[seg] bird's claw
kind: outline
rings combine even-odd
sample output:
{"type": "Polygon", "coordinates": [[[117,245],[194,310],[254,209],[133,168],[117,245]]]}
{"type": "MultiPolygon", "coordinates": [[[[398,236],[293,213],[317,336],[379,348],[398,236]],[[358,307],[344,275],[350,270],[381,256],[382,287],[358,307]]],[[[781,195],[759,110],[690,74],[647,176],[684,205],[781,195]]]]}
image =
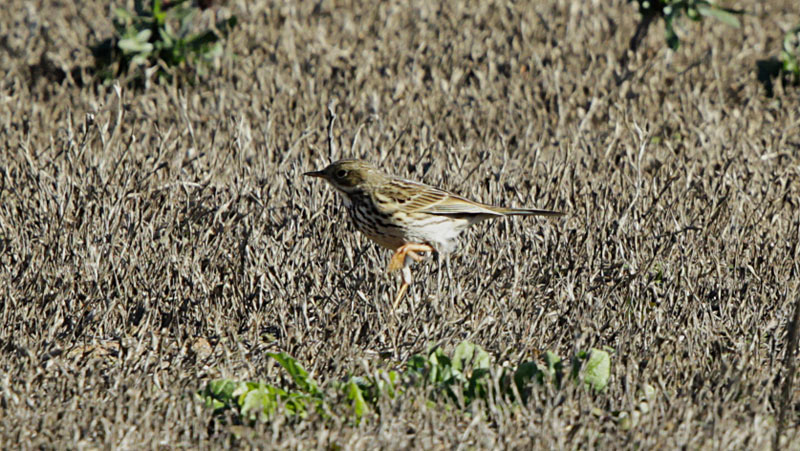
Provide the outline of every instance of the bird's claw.
{"type": "Polygon", "coordinates": [[[407,257],[419,262],[424,260],[424,257],[420,256],[420,255],[413,251],[406,251],[404,252],[398,252],[393,255],[388,266],[388,273],[398,270],[402,269],[405,265],[407,257]]]}
{"type": "Polygon", "coordinates": [[[402,246],[396,250],[391,259],[388,266],[387,272],[391,272],[402,269],[402,283],[397,295],[393,303],[393,309],[396,309],[402,299],[407,291],[409,286],[412,282],[411,270],[409,269],[410,260],[419,262],[425,259],[416,252],[431,252],[434,250],[429,244],[409,243],[402,246]]]}

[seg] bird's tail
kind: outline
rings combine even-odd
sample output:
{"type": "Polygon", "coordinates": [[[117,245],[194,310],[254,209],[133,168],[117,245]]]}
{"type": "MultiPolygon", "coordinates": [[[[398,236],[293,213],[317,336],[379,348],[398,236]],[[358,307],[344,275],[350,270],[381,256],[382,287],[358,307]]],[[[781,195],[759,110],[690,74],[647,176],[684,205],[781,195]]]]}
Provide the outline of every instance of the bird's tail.
{"type": "Polygon", "coordinates": [[[513,208],[496,208],[496,211],[504,215],[538,216],[557,217],[564,216],[565,213],[556,211],[548,210],[531,209],[513,208]]]}

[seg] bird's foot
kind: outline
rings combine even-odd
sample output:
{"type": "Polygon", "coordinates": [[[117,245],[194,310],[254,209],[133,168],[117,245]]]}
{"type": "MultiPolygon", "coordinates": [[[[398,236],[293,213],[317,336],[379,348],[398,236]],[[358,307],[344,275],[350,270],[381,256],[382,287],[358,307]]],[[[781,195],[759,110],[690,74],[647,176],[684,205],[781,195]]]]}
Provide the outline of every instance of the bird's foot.
{"type": "Polygon", "coordinates": [[[406,256],[418,262],[425,259],[416,252],[432,252],[434,249],[430,246],[426,244],[412,243],[408,243],[398,248],[393,255],[389,263],[387,271],[389,273],[400,269],[404,267],[406,262],[406,256]]]}

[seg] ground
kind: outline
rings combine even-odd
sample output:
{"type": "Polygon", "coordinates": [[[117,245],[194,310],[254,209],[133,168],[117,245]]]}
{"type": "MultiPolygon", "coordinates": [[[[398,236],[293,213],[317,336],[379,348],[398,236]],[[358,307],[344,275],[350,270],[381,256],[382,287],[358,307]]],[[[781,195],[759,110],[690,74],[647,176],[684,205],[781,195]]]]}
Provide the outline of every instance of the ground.
{"type": "MultiPolygon", "coordinates": [[[[665,44],[663,23],[656,22],[625,70],[619,63],[639,20],[635,4],[624,2],[385,2],[354,1],[258,2],[235,0],[200,17],[201,25],[234,13],[239,19],[219,67],[194,86],[98,87],[78,77],[93,64],[87,45],[113,33],[107,2],[12,1],[0,17],[0,122],[0,377],[0,443],[37,447],[148,448],[253,446],[267,448],[587,448],[761,449],[771,445],[775,433],[788,325],[798,294],[800,90],[777,82],[771,98],[757,78],[756,62],[778,56],[784,32],[800,21],[794,1],[727,3],[750,10],[740,31],[714,20],[680,22],[681,48],[673,53],[665,44]],[[192,394],[214,378],[274,381],[280,372],[266,352],[286,351],[323,383],[375,368],[394,368],[436,343],[448,350],[465,339],[480,345],[500,364],[513,365],[551,351],[563,356],[592,347],[613,349],[610,386],[598,394],[573,384],[560,390],[542,389],[529,404],[460,412],[410,396],[387,401],[365,422],[315,416],[294,423],[281,418],[256,424],[245,432],[215,417],[192,394]],[[342,157],[365,158],[390,172],[498,205],[562,210],[564,219],[510,218],[481,224],[468,231],[441,270],[435,258],[417,265],[407,300],[394,313],[390,305],[399,280],[384,271],[390,255],[354,231],[334,189],[300,175],[342,157]],[[327,143],[328,105],[335,100],[334,155],[327,143]],[[622,411],[638,421],[624,423],[622,411]]],[[[792,392],[783,447],[798,449],[798,393],[792,392]]]]}

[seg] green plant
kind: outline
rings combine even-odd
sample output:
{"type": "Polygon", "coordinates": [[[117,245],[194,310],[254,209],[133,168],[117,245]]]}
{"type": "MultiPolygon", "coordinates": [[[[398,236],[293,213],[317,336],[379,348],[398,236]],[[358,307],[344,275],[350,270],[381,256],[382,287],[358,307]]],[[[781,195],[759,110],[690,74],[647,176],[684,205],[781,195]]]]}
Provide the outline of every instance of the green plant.
{"type": "Polygon", "coordinates": [[[617,74],[616,79],[617,85],[621,84],[632,76],[633,72],[627,68],[629,54],[635,53],[647,35],[651,24],[659,18],[664,20],[667,45],[673,50],[677,50],[680,45],[680,40],[675,30],[675,25],[678,19],[684,14],[694,21],[701,21],[703,17],[713,17],[736,28],[740,28],[740,23],[736,15],[744,14],[744,11],[722,7],[705,0],[628,0],[629,3],[635,1],[638,5],[642,17],[634,33],[629,42],[628,50],[622,55],[619,61],[624,70],[622,74],[617,74]]]}
{"type": "Polygon", "coordinates": [[[780,55],[780,59],[782,64],[782,69],[793,84],[800,83],[800,24],[786,33],[783,42],[783,48],[780,55]]]}
{"type": "Polygon", "coordinates": [[[446,355],[440,347],[434,347],[425,355],[415,355],[408,361],[406,373],[419,385],[431,385],[435,388],[434,394],[442,392],[450,399],[457,402],[463,398],[464,405],[468,405],[474,400],[480,398],[485,399],[488,394],[488,377],[490,373],[491,358],[480,346],[464,341],[457,346],[452,357],[446,355]]]}
{"type": "Polygon", "coordinates": [[[399,379],[398,373],[394,371],[380,371],[366,378],[352,377],[347,382],[331,384],[330,390],[324,392],[317,383],[297,361],[286,353],[268,353],[287,373],[295,387],[278,386],[261,382],[243,382],[227,379],[212,381],[197,393],[198,398],[218,414],[230,409],[248,420],[270,419],[280,412],[288,418],[306,418],[308,413],[313,410],[324,416],[328,416],[329,406],[337,397],[348,400],[357,421],[369,410],[369,404],[375,405],[382,396],[394,397],[399,379]]]}
{"type": "Polygon", "coordinates": [[[637,2],[642,18],[630,42],[629,49],[635,51],[646,35],[650,24],[658,18],[664,19],[667,45],[673,50],[677,50],[681,44],[674,27],[677,20],[684,14],[693,21],[700,21],[705,17],[712,17],[736,28],[740,28],[740,23],[736,15],[742,15],[743,11],[722,7],[711,2],[703,0],[628,0],[637,2]]]}
{"type": "Polygon", "coordinates": [[[279,407],[283,406],[283,411],[287,417],[294,417],[305,418],[311,409],[325,415],[324,395],[316,382],[295,359],[284,353],[270,353],[269,356],[276,360],[288,373],[296,388],[281,387],[261,382],[240,382],[227,379],[211,381],[197,394],[207,407],[213,408],[217,414],[231,408],[242,416],[250,420],[273,418],[279,407]]]}
{"type": "Polygon", "coordinates": [[[778,59],[773,57],[757,61],[757,78],[764,86],[768,97],[772,97],[774,93],[773,79],[781,77],[786,84],[800,84],[800,24],[786,33],[782,43],[782,48],[778,59]]]}
{"type": "Polygon", "coordinates": [[[345,382],[333,382],[323,391],[296,360],[284,353],[270,354],[287,372],[295,387],[277,386],[261,382],[239,382],[225,379],[210,382],[196,395],[217,414],[231,409],[246,420],[269,419],[280,413],[289,418],[305,418],[312,409],[326,417],[332,406],[343,404],[352,412],[356,423],[384,397],[393,399],[409,387],[429,387],[430,403],[445,401],[463,409],[478,399],[488,401],[492,395],[514,400],[517,392],[523,402],[528,402],[533,384],[553,383],[558,390],[565,378],[575,381],[583,380],[586,387],[597,392],[606,388],[610,375],[610,358],[608,352],[595,349],[577,353],[572,359],[567,373],[561,358],[551,352],[544,353],[544,367],[533,361],[524,362],[515,369],[493,366],[490,355],[479,346],[465,341],[456,346],[452,356],[444,352],[441,347],[433,347],[425,354],[410,357],[404,372],[380,370],[366,377],[351,377],[345,382]],[[492,390],[490,374],[499,375],[499,390],[492,390]]]}
{"type": "Polygon", "coordinates": [[[188,0],[175,0],[168,2],[160,0],[152,0],[146,3],[142,0],[136,0],[133,12],[120,7],[113,8],[115,36],[103,41],[92,48],[98,76],[105,82],[134,71],[133,78],[139,81],[145,79],[145,70],[155,72],[156,80],[172,82],[176,75],[187,76],[190,81],[195,77],[203,74],[206,67],[222,54],[222,40],[238,22],[235,16],[216,23],[216,30],[207,30],[192,34],[193,21],[199,9],[195,7],[186,6],[188,0]]]}

